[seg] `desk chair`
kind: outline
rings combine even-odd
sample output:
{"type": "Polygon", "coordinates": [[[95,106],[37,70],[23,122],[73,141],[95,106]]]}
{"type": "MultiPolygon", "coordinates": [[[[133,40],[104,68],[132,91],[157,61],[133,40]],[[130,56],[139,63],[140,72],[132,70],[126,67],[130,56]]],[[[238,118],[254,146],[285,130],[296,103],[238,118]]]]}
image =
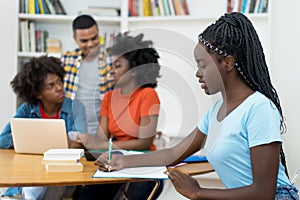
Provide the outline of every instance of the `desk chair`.
{"type": "MultiPolygon", "coordinates": [[[[156,135],[154,141],[155,146],[156,144],[157,150],[165,148],[170,140],[168,136],[164,135],[161,131],[158,131],[156,135]]],[[[156,193],[156,192],[160,190],[162,190],[162,188],[160,188],[161,182],[160,180],[154,180],[155,184],[153,188],[151,193],[150,194],[147,199],[150,200],[151,200],[155,197],[156,193]]],[[[121,194],[119,200],[128,200],[130,199],[127,194],[130,184],[131,183],[128,183],[124,185],[124,186],[121,190],[121,194]]],[[[161,191],[159,193],[160,195],[161,191]]]]}
{"type": "Polygon", "coordinates": [[[299,191],[298,194],[299,192],[299,196],[300,194],[300,169],[298,169],[295,174],[294,173],[292,180],[291,178],[291,183],[297,187],[299,191]]]}

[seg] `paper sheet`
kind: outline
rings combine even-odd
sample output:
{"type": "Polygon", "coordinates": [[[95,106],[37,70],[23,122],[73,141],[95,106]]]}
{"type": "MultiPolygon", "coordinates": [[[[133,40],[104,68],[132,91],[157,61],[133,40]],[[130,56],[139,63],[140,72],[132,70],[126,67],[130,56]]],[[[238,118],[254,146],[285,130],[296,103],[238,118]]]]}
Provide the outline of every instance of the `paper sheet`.
{"type": "Polygon", "coordinates": [[[117,171],[108,172],[104,172],[100,170],[98,170],[94,173],[93,178],[136,178],[163,179],[168,179],[168,176],[165,174],[163,173],[167,170],[165,166],[159,167],[141,167],[131,168],[127,168],[117,171]]]}

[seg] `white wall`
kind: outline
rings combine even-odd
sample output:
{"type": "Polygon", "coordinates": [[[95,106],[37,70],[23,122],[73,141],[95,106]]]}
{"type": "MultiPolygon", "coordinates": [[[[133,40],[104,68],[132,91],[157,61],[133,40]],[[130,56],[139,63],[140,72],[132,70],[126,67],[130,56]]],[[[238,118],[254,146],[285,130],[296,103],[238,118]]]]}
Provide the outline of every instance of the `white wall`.
{"type": "Polygon", "coordinates": [[[0,58],[1,62],[0,69],[0,95],[1,93],[0,102],[0,128],[1,130],[15,111],[15,97],[10,87],[9,83],[12,79],[15,73],[15,68],[17,45],[16,37],[17,31],[17,6],[16,4],[17,0],[11,1],[1,1],[0,4],[1,9],[0,16],[1,25],[0,38],[0,58]]]}
{"type": "MultiPolygon", "coordinates": [[[[299,24],[300,14],[298,10],[300,6],[300,1],[296,0],[282,1],[272,0],[272,10],[271,47],[272,45],[270,66],[272,66],[271,71],[271,76],[280,96],[288,127],[288,131],[284,138],[284,146],[286,153],[290,174],[293,174],[300,166],[300,159],[297,155],[300,150],[298,143],[300,142],[300,132],[298,126],[298,115],[300,112],[299,102],[300,96],[300,92],[298,88],[300,84],[300,65],[297,58],[299,55],[298,51],[300,43],[300,28],[299,24]]],[[[8,1],[1,1],[0,6],[3,8],[0,14],[2,28],[0,32],[0,58],[1,62],[0,79],[0,90],[1,94],[0,101],[0,130],[5,124],[13,114],[15,110],[14,96],[9,84],[15,73],[14,67],[16,62],[17,41],[15,40],[17,32],[17,4],[18,0],[12,0],[8,1]]],[[[191,32],[190,36],[196,35],[200,30],[196,32],[191,32]]],[[[138,28],[137,23],[135,28],[138,28]]]]}
{"type": "Polygon", "coordinates": [[[299,90],[300,80],[299,76],[300,74],[299,52],[300,40],[300,28],[299,24],[300,14],[299,12],[300,2],[299,0],[282,1],[272,0],[272,52],[271,58],[272,68],[272,76],[274,84],[280,96],[287,125],[287,132],[284,136],[284,147],[286,154],[290,176],[300,167],[300,158],[299,154],[300,148],[300,130],[299,123],[300,105],[299,107],[300,99],[300,88],[299,90]]]}

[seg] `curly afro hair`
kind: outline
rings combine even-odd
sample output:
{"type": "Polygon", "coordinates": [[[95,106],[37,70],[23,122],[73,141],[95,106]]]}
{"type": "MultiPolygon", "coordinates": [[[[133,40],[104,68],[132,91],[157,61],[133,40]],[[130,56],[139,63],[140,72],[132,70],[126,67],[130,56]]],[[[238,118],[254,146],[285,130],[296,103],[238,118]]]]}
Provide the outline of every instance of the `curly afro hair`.
{"type": "Polygon", "coordinates": [[[157,78],[159,78],[160,64],[159,66],[158,59],[160,58],[157,51],[152,47],[153,42],[150,40],[142,40],[144,35],[140,34],[134,37],[128,35],[129,31],[124,33],[120,33],[115,37],[115,41],[113,46],[107,49],[109,54],[125,57],[124,58],[129,61],[130,69],[136,68],[138,80],[138,84],[142,87],[150,87],[155,88],[157,85],[157,78]]]}
{"type": "Polygon", "coordinates": [[[63,82],[65,72],[61,64],[61,62],[59,58],[43,56],[36,58],[32,58],[27,62],[23,64],[20,70],[10,83],[14,91],[18,96],[21,100],[33,105],[37,104],[39,100],[36,96],[41,92],[43,87],[44,81],[48,74],[54,74],[60,77],[63,82]]]}

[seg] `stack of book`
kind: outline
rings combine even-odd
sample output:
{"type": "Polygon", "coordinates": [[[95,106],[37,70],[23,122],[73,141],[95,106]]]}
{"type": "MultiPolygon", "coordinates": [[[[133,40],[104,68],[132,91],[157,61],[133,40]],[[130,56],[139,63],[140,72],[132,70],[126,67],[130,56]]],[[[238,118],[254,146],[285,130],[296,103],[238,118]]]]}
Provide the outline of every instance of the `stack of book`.
{"type": "Polygon", "coordinates": [[[81,162],[80,164],[80,159],[83,155],[85,150],[81,149],[50,149],[44,153],[44,158],[43,156],[42,164],[44,164],[47,171],[50,172],[79,172],[83,171],[83,166],[81,162]]]}
{"type": "Polygon", "coordinates": [[[120,16],[120,8],[112,7],[102,7],[94,6],[90,6],[86,9],[83,9],[79,11],[79,14],[87,14],[97,16],[120,16]]]}
{"type": "Polygon", "coordinates": [[[47,38],[46,41],[46,52],[49,53],[60,53],[62,52],[62,48],[61,41],[60,39],[52,38],[47,38]]]}

